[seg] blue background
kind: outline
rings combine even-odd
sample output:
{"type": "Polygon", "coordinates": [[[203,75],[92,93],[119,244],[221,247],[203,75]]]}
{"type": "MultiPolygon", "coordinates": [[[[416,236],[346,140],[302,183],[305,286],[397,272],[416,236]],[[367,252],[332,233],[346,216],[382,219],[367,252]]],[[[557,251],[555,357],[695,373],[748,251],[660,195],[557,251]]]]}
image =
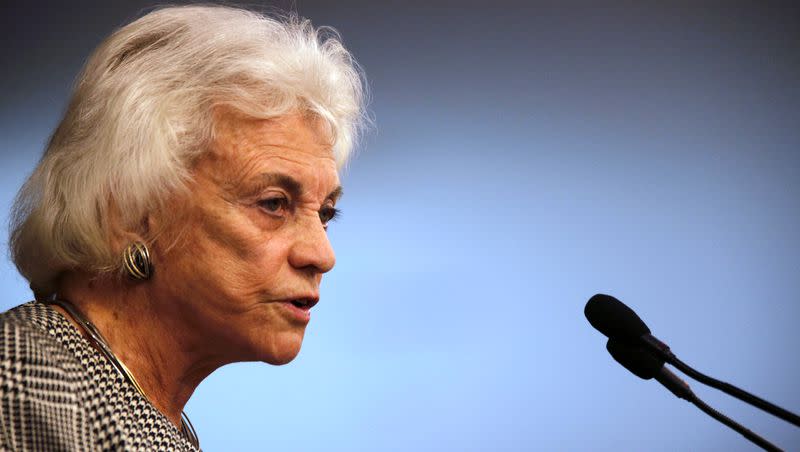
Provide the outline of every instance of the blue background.
{"type": "MultiPolygon", "coordinates": [[[[399,2],[395,4],[299,1],[276,3],[339,30],[370,78],[375,126],[344,175],[343,218],[329,230],[339,263],[327,277],[300,356],[289,365],[235,364],[216,371],[197,390],[187,407],[206,451],[239,450],[321,451],[756,450],[747,441],[651,381],[641,381],[613,362],[604,349],[604,338],[584,321],[583,305],[594,292],[612,293],[634,308],[685,362],[799,413],[800,409],[800,330],[800,41],[798,8],[776,3],[665,6],[656,2],[598,3],[580,2],[481,3],[457,2],[399,2]]],[[[0,112],[0,201],[4,222],[14,194],[34,166],[67,101],[71,83],[90,51],[114,28],[137,17],[148,2],[130,1],[34,6],[3,4],[2,97],[0,112]]],[[[705,401],[786,449],[800,450],[800,430],[696,383],[692,387],[705,401]]],[[[32,298],[26,284],[7,259],[0,263],[3,310],[32,298]]]]}

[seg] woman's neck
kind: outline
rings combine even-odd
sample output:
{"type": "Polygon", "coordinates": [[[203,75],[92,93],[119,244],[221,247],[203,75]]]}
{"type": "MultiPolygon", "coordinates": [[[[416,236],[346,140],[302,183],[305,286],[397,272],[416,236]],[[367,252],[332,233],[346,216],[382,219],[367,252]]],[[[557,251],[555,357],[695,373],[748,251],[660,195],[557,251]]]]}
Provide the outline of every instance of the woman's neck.
{"type": "MultiPolygon", "coordinates": [[[[180,428],[182,410],[196,388],[204,378],[224,363],[207,356],[207,352],[180,321],[180,316],[171,315],[143,285],[128,285],[124,282],[120,282],[77,274],[64,276],[57,296],[72,303],[100,332],[117,358],[128,368],[141,387],[149,401],[174,424],[180,428]]],[[[58,306],[53,306],[59,311],[86,336],[86,333],[70,315],[58,306]]]]}

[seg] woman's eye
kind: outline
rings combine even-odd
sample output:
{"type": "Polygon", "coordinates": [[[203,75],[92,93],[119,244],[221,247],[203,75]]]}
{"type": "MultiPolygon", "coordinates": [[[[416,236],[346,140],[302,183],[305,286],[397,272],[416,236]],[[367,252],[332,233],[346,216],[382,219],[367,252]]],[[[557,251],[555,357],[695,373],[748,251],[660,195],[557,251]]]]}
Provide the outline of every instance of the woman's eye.
{"type": "Polygon", "coordinates": [[[331,206],[324,206],[319,212],[319,216],[323,226],[327,228],[328,223],[336,218],[340,214],[339,210],[331,206]]]}
{"type": "Polygon", "coordinates": [[[287,208],[288,201],[285,197],[276,197],[274,198],[270,198],[259,201],[259,206],[271,213],[279,213],[287,208]]]}

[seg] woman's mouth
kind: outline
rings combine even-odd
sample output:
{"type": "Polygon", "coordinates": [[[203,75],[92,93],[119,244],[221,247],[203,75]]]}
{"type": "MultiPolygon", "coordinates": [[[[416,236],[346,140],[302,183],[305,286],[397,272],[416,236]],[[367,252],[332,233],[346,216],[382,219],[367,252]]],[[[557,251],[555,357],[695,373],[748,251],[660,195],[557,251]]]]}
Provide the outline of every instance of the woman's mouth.
{"type": "Polygon", "coordinates": [[[301,323],[306,324],[310,321],[310,309],[317,304],[318,300],[317,298],[301,298],[280,302],[280,304],[284,306],[286,311],[291,317],[294,320],[301,323]]]}
{"type": "Polygon", "coordinates": [[[305,298],[307,299],[301,299],[293,300],[289,303],[300,309],[307,310],[311,309],[318,301],[317,299],[305,298]]]}

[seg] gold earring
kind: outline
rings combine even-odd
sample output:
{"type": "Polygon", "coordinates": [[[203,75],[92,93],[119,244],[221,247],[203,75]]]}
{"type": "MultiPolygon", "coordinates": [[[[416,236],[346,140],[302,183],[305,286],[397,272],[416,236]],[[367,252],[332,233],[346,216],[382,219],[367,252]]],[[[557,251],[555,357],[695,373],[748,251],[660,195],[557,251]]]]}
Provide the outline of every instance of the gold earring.
{"type": "Polygon", "coordinates": [[[129,277],[136,280],[146,280],[151,277],[153,270],[152,264],[147,246],[141,242],[135,242],[128,245],[124,251],[124,258],[123,262],[124,268],[129,277]]]}

